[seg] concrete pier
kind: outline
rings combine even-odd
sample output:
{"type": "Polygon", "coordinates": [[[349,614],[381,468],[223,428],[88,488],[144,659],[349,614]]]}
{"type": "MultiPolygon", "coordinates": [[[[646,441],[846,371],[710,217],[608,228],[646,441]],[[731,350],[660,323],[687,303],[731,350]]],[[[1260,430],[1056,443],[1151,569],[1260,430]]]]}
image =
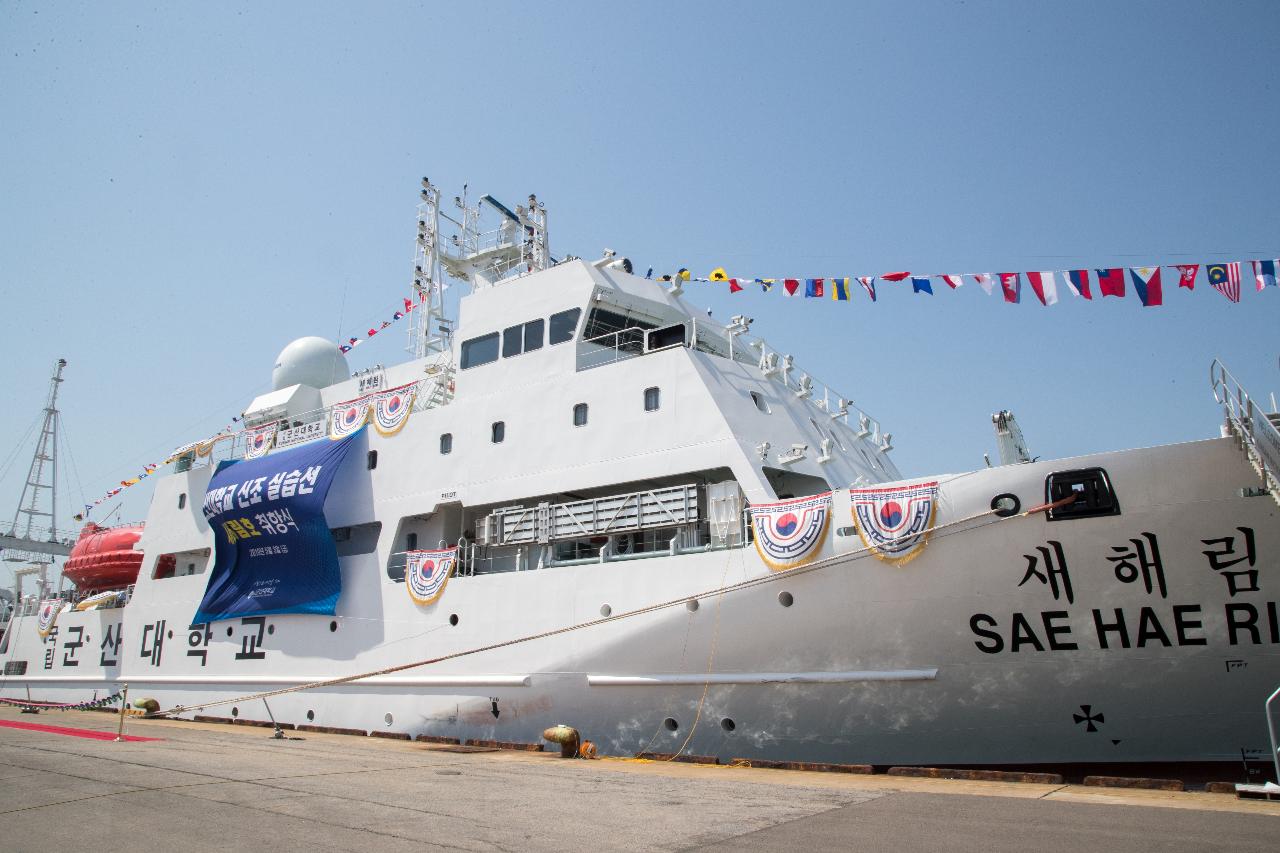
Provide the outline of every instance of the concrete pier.
{"type": "MultiPolygon", "coordinates": [[[[195,722],[129,719],[126,734],[156,739],[122,743],[0,724],[0,849],[15,851],[92,848],[199,851],[464,850],[576,851],[641,850],[878,850],[1021,851],[1090,850],[1129,851],[1275,851],[1280,834],[1280,803],[1241,801],[1227,794],[1090,788],[1082,786],[860,775],[612,759],[564,760],[558,754],[464,748],[349,735],[286,732],[287,740],[272,739],[270,729],[195,722]]],[[[31,723],[114,734],[117,718],[104,713],[74,712],[23,715],[4,707],[0,723],[31,723]]]]}

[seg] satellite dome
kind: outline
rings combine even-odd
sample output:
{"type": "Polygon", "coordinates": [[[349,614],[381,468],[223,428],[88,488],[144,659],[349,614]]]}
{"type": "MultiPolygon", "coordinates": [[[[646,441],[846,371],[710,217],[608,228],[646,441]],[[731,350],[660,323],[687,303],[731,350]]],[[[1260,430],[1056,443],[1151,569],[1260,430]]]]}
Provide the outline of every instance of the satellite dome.
{"type": "Polygon", "coordinates": [[[310,336],[295,340],[286,346],[277,357],[272,374],[272,389],[278,390],[300,384],[316,388],[323,388],[350,378],[350,370],[344,355],[333,342],[320,337],[310,336]]]}

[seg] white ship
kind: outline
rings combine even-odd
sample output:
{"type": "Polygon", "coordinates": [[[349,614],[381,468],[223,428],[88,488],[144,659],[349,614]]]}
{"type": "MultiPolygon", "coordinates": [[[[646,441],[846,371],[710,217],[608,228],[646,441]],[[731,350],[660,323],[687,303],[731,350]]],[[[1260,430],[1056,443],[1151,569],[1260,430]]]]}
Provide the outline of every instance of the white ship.
{"type": "Polygon", "coordinates": [[[443,238],[438,189],[424,180],[415,266],[412,361],[351,373],[336,344],[311,337],[287,345],[275,367],[273,389],[247,406],[242,433],[185,447],[158,483],[137,549],[143,553],[135,585],[22,597],[3,641],[0,696],[74,704],[128,690],[178,717],[214,716],[416,736],[535,743],[548,725],[571,724],[606,754],[677,753],[733,758],[875,764],[1005,765],[1266,760],[1271,758],[1264,702],[1280,682],[1280,535],[1275,478],[1280,432],[1217,365],[1212,384],[1227,416],[1221,438],[1050,461],[1028,461],[1011,419],[998,415],[1008,463],[965,473],[903,479],[890,457],[891,438],[881,425],[754,334],[747,317],[721,325],[681,299],[682,282],[640,278],[623,257],[552,259],[543,207],[457,200],[457,236],[443,238]],[[312,612],[272,612],[271,602],[314,580],[278,544],[300,534],[288,501],[315,497],[334,474],[321,506],[338,587],[305,605],[312,612]],[[327,475],[290,461],[341,446],[350,452],[327,475]],[[465,279],[456,325],[443,319],[441,284],[465,279]],[[481,231],[481,214],[500,218],[496,231],[481,231]]]}

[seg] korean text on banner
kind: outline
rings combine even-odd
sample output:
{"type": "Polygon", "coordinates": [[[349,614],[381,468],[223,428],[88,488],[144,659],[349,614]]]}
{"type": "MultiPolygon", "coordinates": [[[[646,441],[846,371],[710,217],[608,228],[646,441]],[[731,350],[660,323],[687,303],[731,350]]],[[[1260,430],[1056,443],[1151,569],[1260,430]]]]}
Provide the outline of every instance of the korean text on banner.
{"type": "Polygon", "coordinates": [[[341,586],[336,548],[323,511],[329,488],[354,442],[363,439],[364,429],[340,441],[304,445],[255,459],[222,463],[211,479],[202,509],[215,535],[215,558],[205,595],[191,622],[196,623],[248,616],[284,613],[334,614],[341,586]]]}

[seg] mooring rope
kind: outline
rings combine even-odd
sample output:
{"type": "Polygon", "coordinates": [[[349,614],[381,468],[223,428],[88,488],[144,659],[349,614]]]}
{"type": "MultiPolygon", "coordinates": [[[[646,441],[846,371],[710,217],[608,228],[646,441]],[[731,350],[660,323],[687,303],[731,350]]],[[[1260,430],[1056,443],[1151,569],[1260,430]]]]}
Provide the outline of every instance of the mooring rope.
{"type": "Polygon", "coordinates": [[[103,698],[77,703],[58,703],[33,700],[23,700],[0,697],[0,704],[17,707],[25,711],[32,711],[55,710],[59,711],[78,710],[90,710],[113,704],[121,699],[122,693],[117,692],[103,698]]]}
{"type": "MultiPolygon", "coordinates": [[[[873,554],[873,549],[863,548],[821,559],[806,565],[748,579],[707,591],[686,595],[612,615],[447,654],[370,671],[224,699],[176,706],[147,713],[146,717],[167,716],[231,704],[267,699],[286,694],[343,685],[373,677],[392,674],[565,634],[684,605],[691,600],[727,594],[814,572],[831,566],[863,559],[873,554]]],[[[959,525],[998,515],[998,510],[992,509],[934,527],[933,539],[952,534],[937,533],[959,525]]],[[[1050,510],[1071,502],[1076,498],[1072,495],[1056,502],[1045,503],[1014,515],[998,517],[993,524],[1050,510]]]]}

